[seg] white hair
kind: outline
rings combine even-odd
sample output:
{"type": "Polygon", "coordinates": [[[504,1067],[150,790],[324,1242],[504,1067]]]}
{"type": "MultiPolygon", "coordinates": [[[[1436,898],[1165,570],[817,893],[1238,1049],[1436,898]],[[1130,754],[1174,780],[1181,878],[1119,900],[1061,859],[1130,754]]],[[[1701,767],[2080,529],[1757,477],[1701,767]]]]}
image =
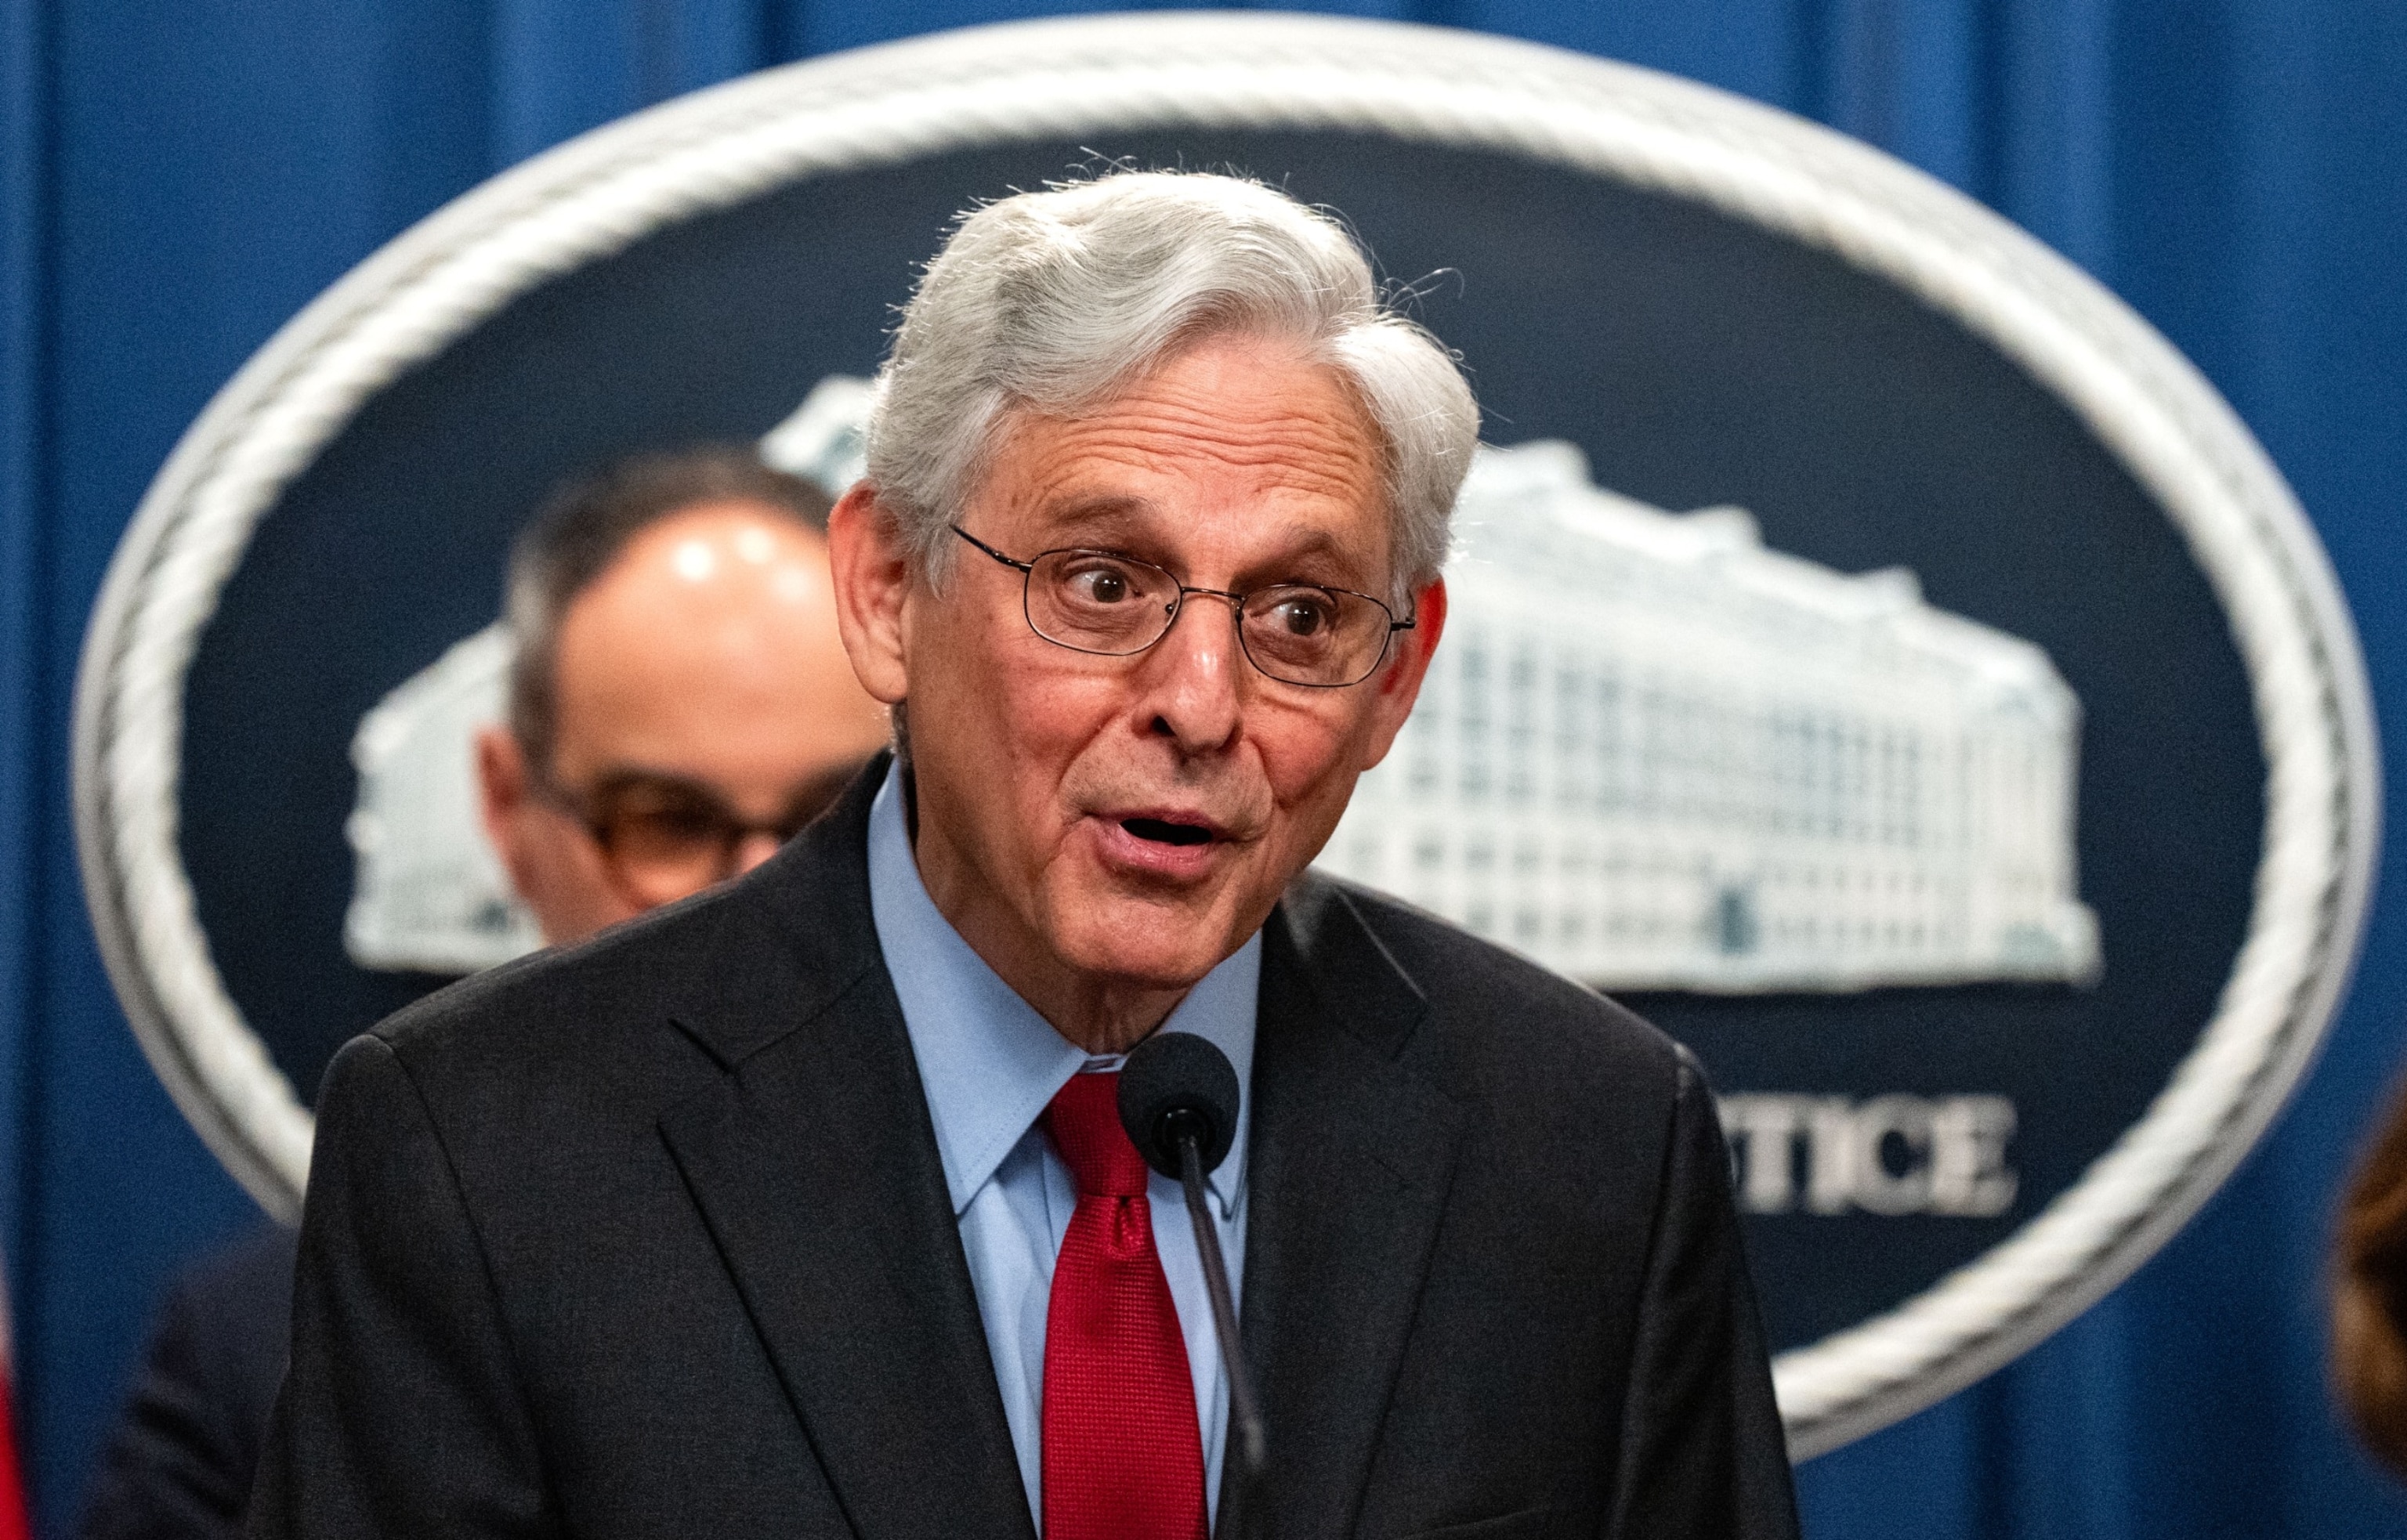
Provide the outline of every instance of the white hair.
{"type": "Polygon", "coordinates": [[[1415,586],[1436,575],[1447,554],[1452,507],[1475,447],[1479,409],[1453,355],[1429,332],[1385,304],[1365,255],[1335,219],[1255,181],[1217,175],[1125,172],[993,202],[967,214],[923,274],[875,386],[866,431],[867,473],[923,575],[941,577],[954,554],[947,528],[975,491],[1003,424],[1016,410],[1073,418],[1096,411],[1178,350],[1208,336],[1240,334],[1292,343],[1350,381],[1381,441],[1397,581],[1415,586]]]}

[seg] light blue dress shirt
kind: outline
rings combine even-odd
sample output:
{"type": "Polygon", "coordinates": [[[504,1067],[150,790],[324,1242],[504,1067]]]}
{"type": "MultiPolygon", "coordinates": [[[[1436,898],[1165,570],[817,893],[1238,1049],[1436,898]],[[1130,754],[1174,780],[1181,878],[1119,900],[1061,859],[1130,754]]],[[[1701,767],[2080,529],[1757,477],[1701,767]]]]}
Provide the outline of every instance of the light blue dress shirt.
{"type": "MultiPolygon", "coordinates": [[[[898,772],[890,770],[871,811],[868,854],[873,921],[911,1038],[1031,1512],[1042,1531],[1042,1397],[1047,1324],[1054,1261],[1076,1205],[1075,1183],[1036,1122],[1057,1091],[1078,1072],[1118,1067],[1118,1058],[1093,1058],[1061,1036],[969,947],[929,898],[910,846],[898,772]]],[[[1216,1519],[1229,1395],[1201,1263],[1179,1184],[1155,1172],[1147,1189],[1154,1236],[1184,1336],[1204,1440],[1206,1503],[1216,1519]]],[[[1229,1056],[1242,1089],[1250,1086],[1261,944],[1259,933],[1194,986],[1161,1027],[1206,1037],[1229,1056]]],[[[1242,1096],[1234,1146],[1210,1180],[1212,1208],[1234,1290],[1243,1279],[1249,1089],[1242,1096]]]]}

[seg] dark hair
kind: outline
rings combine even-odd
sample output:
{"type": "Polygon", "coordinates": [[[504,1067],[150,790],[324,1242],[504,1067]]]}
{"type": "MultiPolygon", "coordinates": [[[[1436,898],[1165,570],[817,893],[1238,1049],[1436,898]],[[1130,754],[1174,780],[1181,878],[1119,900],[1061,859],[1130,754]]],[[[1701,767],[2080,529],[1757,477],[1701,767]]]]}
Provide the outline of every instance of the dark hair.
{"type": "Polygon", "coordinates": [[[2407,1101],[2394,1097],[2382,1127],[2361,1156],[2341,1209],[2332,1271],[2331,1366],[2335,1387],[2367,1445],[2395,1472],[2407,1475],[2407,1101]]]}
{"type": "Polygon", "coordinates": [[[739,501],[762,505],[823,534],[833,501],[813,483],[769,468],[748,446],[709,445],[686,450],[629,457],[557,489],[514,542],[507,569],[504,615],[516,643],[508,687],[508,723],[533,766],[549,768],[557,724],[556,656],[559,627],[570,605],[611,567],[629,544],[649,527],[700,504],[739,501]]]}

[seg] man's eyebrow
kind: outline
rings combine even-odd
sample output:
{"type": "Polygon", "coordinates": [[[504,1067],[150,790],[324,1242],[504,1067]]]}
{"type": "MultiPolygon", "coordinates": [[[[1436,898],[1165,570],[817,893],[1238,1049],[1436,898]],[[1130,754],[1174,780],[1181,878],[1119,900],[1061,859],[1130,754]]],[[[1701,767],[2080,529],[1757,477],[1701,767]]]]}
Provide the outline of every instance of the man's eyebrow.
{"type": "Polygon", "coordinates": [[[1281,560],[1290,564],[1301,559],[1321,557],[1334,558],[1343,562],[1348,559],[1349,554],[1334,536],[1325,530],[1308,527],[1291,529],[1288,536],[1290,543],[1284,548],[1281,560]]]}
{"type": "Polygon", "coordinates": [[[1047,538],[1084,536],[1099,539],[1123,538],[1150,530],[1156,522],[1153,504],[1144,499],[1127,496],[1106,496],[1075,500],[1043,511],[1043,517],[1051,534],[1047,538]]]}
{"type": "MultiPolygon", "coordinates": [[[[1150,544],[1147,537],[1157,535],[1161,524],[1154,504],[1146,499],[1125,496],[1105,496],[1074,501],[1046,512],[1047,548],[1061,548],[1060,544],[1090,544],[1143,558],[1149,554],[1133,546],[1150,544]]],[[[1284,543],[1278,555],[1242,577],[1247,583],[1277,583],[1287,581],[1369,581],[1357,568],[1354,553],[1328,530],[1307,525],[1291,525],[1280,533],[1284,543]],[[1304,563],[1332,561],[1342,570],[1333,577],[1303,572],[1304,563]]]]}
{"type": "Polygon", "coordinates": [[[1238,575],[1248,586],[1291,581],[1344,586],[1370,586],[1374,580],[1352,547],[1327,530],[1305,525],[1292,525],[1283,531],[1278,555],[1238,575]]]}
{"type": "Polygon", "coordinates": [[[723,795],[706,781],[689,774],[624,762],[613,762],[592,775],[592,796],[607,796],[640,788],[685,793],[720,801],[724,800],[723,795]]]}

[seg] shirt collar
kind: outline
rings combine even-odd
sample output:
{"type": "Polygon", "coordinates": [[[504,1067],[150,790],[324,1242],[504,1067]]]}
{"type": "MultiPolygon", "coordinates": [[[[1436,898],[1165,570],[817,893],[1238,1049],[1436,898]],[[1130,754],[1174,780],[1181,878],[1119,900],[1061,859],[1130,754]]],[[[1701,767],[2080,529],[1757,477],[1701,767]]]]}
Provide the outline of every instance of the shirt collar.
{"type": "MultiPolygon", "coordinates": [[[[906,828],[900,765],[890,767],[870,812],[868,858],[873,923],[897,994],[925,1092],[956,1217],[964,1210],[1063,1084],[1090,1062],[1085,1051],[1066,1039],[993,972],[936,909],[919,875],[906,828]]],[[[1250,1067],[1255,1037],[1261,946],[1259,932],[1192,987],[1160,1030],[1194,1032],[1222,1049],[1235,1070],[1242,1095],[1234,1145],[1208,1183],[1225,1219],[1232,1213],[1243,1182],[1250,1109],[1250,1067]]]]}

